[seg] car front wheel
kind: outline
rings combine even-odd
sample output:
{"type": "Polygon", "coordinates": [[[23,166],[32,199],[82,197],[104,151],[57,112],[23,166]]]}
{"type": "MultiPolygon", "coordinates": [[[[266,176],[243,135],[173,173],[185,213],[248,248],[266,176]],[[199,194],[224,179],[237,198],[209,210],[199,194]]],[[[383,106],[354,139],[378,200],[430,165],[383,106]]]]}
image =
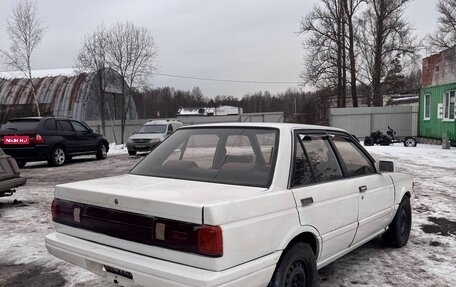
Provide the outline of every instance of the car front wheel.
{"type": "Polygon", "coordinates": [[[137,154],[137,152],[135,151],[128,150],[128,154],[132,156],[137,154]]]}
{"type": "Polygon", "coordinates": [[[268,286],[269,287],[292,287],[296,286],[303,287],[311,287],[318,286],[318,277],[315,254],[310,246],[305,243],[297,243],[290,248],[286,250],[278,264],[272,279],[268,286]]]}
{"type": "Polygon", "coordinates": [[[406,245],[408,241],[411,229],[412,219],[412,213],[411,209],[410,200],[408,196],[404,196],[399,206],[395,216],[388,229],[384,234],[382,238],[386,245],[391,247],[398,248],[402,247],[406,245]]]}
{"type": "Polygon", "coordinates": [[[106,144],[102,143],[100,143],[100,144],[97,151],[96,156],[97,159],[99,160],[106,159],[107,157],[107,149],[106,144]]]}
{"type": "Polygon", "coordinates": [[[64,150],[61,146],[55,146],[52,151],[49,160],[48,158],[48,163],[52,166],[62,166],[65,162],[66,158],[66,154],[64,150]]]}

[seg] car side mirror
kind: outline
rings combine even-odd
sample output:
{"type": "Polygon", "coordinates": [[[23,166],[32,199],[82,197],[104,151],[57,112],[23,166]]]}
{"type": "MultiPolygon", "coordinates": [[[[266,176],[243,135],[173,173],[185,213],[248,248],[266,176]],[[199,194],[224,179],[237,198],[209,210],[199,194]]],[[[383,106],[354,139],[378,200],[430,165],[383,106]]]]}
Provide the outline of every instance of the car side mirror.
{"type": "Polygon", "coordinates": [[[379,172],[394,172],[394,163],[391,161],[379,161],[378,164],[378,168],[377,168],[379,172]]]}
{"type": "Polygon", "coordinates": [[[89,128],[88,132],[91,133],[93,133],[93,129],[89,128]]]}

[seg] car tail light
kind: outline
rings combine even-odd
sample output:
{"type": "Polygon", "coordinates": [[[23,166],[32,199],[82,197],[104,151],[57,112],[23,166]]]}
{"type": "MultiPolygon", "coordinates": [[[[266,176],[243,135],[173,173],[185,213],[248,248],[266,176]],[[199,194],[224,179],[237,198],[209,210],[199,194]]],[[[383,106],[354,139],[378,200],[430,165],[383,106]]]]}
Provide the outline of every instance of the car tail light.
{"type": "Polygon", "coordinates": [[[220,226],[202,226],[198,231],[198,246],[199,252],[209,255],[217,256],[221,256],[223,253],[223,243],[222,230],[220,226]]]}
{"type": "Polygon", "coordinates": [[[30,137],[30,143],[39,144],[43,144],[45,142],[44,137],[39,134],[36,134],[35,137],[30,137]]]}
{"type": "Polygon", "coordinates": [[[221,226],[216,226],[202,225],[154,217],[112,209],[77,203],[60,199],[54,199],[51,206],[52,216],[53,221],[63,224],[93,231],[118,238],[145,244],[152,245],[214,257],[219,257],[223,256],[223,236],[221,226]]]}

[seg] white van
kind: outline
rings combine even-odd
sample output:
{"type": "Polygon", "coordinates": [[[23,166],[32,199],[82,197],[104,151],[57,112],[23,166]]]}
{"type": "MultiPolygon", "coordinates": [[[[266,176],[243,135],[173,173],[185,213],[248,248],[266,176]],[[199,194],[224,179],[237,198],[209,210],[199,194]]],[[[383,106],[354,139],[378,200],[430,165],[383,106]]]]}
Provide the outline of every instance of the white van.
{"type": "Polygon", "coordinates": [[[146,152],[151,151],[159,144],[177,129],[183,126],[182,122],[177,121],[167,120],[157,120],[153,121],[150,121],[144,124],[137,132],[130,136],[127,142],[127,147],[129,155],[136,155],[137,152],[146,152]]]}

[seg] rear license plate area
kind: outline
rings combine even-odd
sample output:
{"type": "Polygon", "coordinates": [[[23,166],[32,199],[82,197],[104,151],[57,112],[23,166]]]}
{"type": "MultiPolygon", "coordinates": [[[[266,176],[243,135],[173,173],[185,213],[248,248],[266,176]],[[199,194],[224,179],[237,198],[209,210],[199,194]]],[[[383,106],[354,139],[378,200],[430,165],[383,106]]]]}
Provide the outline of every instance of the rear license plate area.
{"type": "Polygon", "coordinates": [[[29,136],[4,136],[4,138],[3,143],[6,145],[27,145],[30,143],[30,139],[29,136]]]}
{"type": "Polygon", "coordinates": [[[109,273],[123,277],[128,279],[133,280],[133,276],[132,273],[124,270],[113,267],[107,265],[103,265],[104,270],[109,273]]]}

